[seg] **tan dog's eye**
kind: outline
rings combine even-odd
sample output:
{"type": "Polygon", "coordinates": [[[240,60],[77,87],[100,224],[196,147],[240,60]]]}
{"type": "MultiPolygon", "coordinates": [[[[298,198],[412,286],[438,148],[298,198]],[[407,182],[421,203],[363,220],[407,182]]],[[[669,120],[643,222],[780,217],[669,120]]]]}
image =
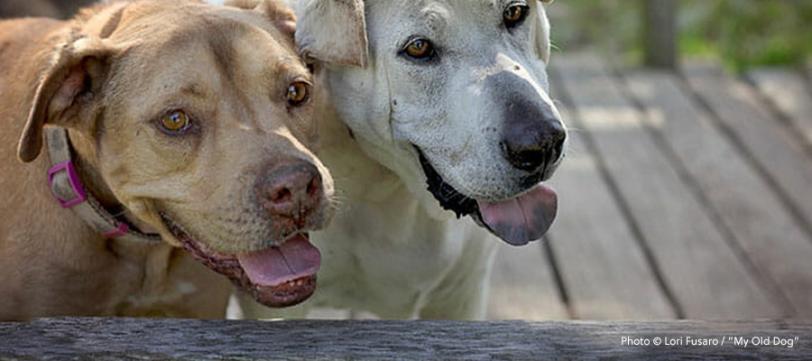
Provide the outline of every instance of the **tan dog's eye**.
{"type": "Polygon", "coordinates": [[[305,82],[301,81],[297,81],[289,85],[287,91],[286,98],[290,106],[297,106],[302,104],[306,102],[309,98],[309,90],[310,86],[305,82]]]}
{"type": "Polygon", "coordinates": [[[428,40],[423,38],[415,38],[408,43],[404,51],[410,57],[417,59],[426,59],[432,57],[434,53],[434,47],[432,43],[428,40]]]}
{"type": "Polygon", "coordinates": [[[179,110],[175,110],[164,115],[160,120],[160,125],[164,131],[171,133],[179,133],[184,131],[188,129],[191,125],[191,121],[188,115],[184,112],[179,110]]]}
{"type": "Polygon", "coordinates": [[[517,26],[523,22],[527,16],[529,12],[529,6],[522,4],[516,4],[508,6],[505,11],[503,16],[505,24],[509,29],[513,28],[517,26]]]}

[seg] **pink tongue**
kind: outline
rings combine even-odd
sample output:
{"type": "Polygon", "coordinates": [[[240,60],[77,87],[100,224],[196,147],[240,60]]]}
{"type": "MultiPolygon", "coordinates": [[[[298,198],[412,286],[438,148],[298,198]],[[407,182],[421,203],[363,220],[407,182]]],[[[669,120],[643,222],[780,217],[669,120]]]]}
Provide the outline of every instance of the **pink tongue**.
{"type": "Polygon", "coordinates": [[[478,200],[479,209],[482,220],[490,229],[493,233],[509,244],[519,246],[542,238],[554,221],[557,211],[557,196],[554,190],[544,185],[540,184],[521,196],[505,201],[493,203],[478,200]]]}
{"type": "Polygon", "coordinates": [[[321,256],[317,248],[312,245],[304,235],[297,235],[278,247],[274,247],[260,251],[238,255],[239,263],[246,273],[248,277],[254,285],[275,287],[300,278],[315,275],[320,268],[321,256]]]}

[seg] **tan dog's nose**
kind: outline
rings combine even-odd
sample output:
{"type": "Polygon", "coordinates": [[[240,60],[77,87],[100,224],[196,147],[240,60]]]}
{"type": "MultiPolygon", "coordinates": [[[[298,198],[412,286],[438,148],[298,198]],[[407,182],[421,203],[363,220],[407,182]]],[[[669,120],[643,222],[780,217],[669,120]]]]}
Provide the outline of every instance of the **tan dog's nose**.
{"type": "Polygon", "coordinates": [[[321,203],[323,196],[321,175],[318,170],[313,164],[302,161],[280,164],[268,168],[258,180],[256,189],[260,203],[269,213],[273,220],[277,222],[291,221],[298,227],[304,227],[308,217],[321,203]]]}

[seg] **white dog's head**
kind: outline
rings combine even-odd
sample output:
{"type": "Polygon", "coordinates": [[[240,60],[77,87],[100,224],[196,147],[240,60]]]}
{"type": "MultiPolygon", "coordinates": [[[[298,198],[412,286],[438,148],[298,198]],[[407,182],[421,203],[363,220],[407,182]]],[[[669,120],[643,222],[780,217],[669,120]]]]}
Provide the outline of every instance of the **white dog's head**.
{"type": "Polygon", "coordinates": [[[549,178],[563,157],[566,130],[548,93],[546,66],[550,55],[549,24],[541,1],[530,0],[301,0],[298,5],[297,41],[303,54],[328,67],[327,79],[333,102],[359,143],[369,155],[397,173],[417,195],[460,215],[472,215],[477,222],[510,244],[524,244],[542,237],[555,217],[557,204],[555,192],[539,183],[549,178]],[[427,181],[433,200],[425,190],[427,181]]]}

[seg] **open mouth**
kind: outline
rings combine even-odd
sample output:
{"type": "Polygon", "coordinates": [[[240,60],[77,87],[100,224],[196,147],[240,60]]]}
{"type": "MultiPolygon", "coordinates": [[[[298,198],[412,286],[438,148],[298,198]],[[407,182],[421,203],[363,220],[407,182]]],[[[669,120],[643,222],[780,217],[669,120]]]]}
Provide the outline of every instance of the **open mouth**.
{"type": "Polygon", "coordinates": [[[321,261],[320,251],[309,242],[308,234],[299,233],[285,240],[282,244],[259,251],[232,255],[225,254],[214,251],[192,237],[180,225],[173,221],[165,214],[161,212],[161,216],[170,231],[182,244],[184,249],[196,259],[211,269],[226,276],[236,285],[249,294],[257,301],[267,306],[280,308],[296,305],[308,299],[316,290],[316,277],[321,261]]]}
{"type": "Polygon", "coordinates": [[[434,168],[421,151],[417,149],[422,167],[427,179],[428,189],[444,209],[455,212],[458,217],[470,215],[476,223],[511,245],[520,246],[541,239],[551,226],[557,214],[557,195],[553,189],[541,183],[537,183],[522,194],[510,199],[494,202],[474,199],[466,196],[444,181],[442,177],[434,168]]]}

